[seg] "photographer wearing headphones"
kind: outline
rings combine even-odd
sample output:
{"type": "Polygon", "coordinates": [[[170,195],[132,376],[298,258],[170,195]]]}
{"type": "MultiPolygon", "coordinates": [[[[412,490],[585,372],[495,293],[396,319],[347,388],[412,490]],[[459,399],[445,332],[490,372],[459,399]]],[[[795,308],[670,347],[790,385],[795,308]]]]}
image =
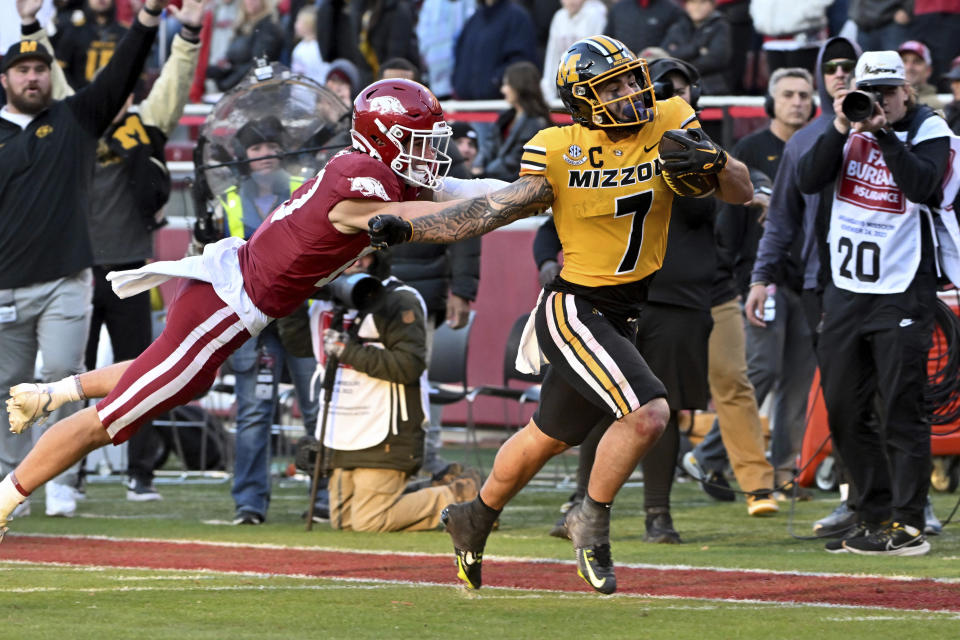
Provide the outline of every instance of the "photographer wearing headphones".
{"type": "Polygon", "coordinates": [[[924,511],[930,479],[930,430],[923,392],[927,377],[927,356],[932,340],[938,273],[928,203],[938,204],[941,181],[948,166],[950,131],[944,120],[917,102],[912,88],[906,81],[903,63],[896,51],[864,52],[855,68],[857,92],[842,89],[835,93],[833,126],[827,128],[800,161],[797,180],[803,193],[818,193],[836,180],[833,202],[819,214],[825,216],[829,263],[817,349],[832,439],[860,493],[856,506],[857,526],[832,550],[874,555],[923,555],[931,549],[924,535],[924,511]],[[869,419],[875,395],[880,397],[879,432],[871,428],[869,419]]]}
{"type": "MultiPolygon", "coordinates": [[[[316,365],[306,335],[305,306],[298,312],[271,325],[258,336],[249,340],[230,357],[229,363],[235,375],[237,404],[236,458],[232,493],[236,507],[235,524],[261,524],[265,520],[271,493],[270,464],[270,433],[277,407],[277,384],[285,366],[293,383],[307,433],[312,432],[316,425],[317,405],[310,398],[310,380],[316,365]]],[[[284,171],[280,156],[284,151],[285,128],[277,117],[269,115],[247,122],[237,131],[234,141],[234,151],[238,159],[248,161],[240,166],[241,180],[220,196],[226,235],[249,239],[271,212],[286,200],[305,181],[284,171]]]]}
{"type": "MultiPolygon", "coordinates": [[[[318,376],[324,374],[330,358],[338,359],[325,422],[321,427],[332,473],[328,481],[331,526],[335,529],[379,532],[429,530],[438,526],[442,509],[449,504],[475,499],[483,478],[470,470],[446,484],[407,492],[407,482],[419,469],[423,458],[424,422],[426,400],[426,330],[424,301],[418,292],[390,275],[389,252],[384,250],[362,256],[344,272],[345,276],[366,273],[383,282],[383,300],[368,312],[344,309],[356,297],[342,292],[345,277],[332,284],[331,300],[313,302],[310,312],[313,342],[318,361],[318,376]]],[[[320,389],[319,404],[326,402],[325,389],[320,389]]]]}
{"type": "MultiPolygon", "coordinates": [[[[748,377],[755,390],[758,407],[772,391],[774,397],[770,459],[775,471],[774,486],[781,487],[793,478],[795,458],[800,449],[805,429],[807,397],[815,368],[811,330],[805,318],[801,298],[803,285],[802,240],[798,235],[784,260],[776,266],[774,284],[769,285],[770,298],[764,311],[765,326],[759,327],[747,322],[745,330],[748,377]]],[[[816,113],[813,77],[805,68],[778,68],[771,76],[765,108],[771,119],[769,125],[744,137],[735,146],[733,153],[750,168],[756,195],[749,206],[728,205],[722,208],[717,221],[717,237],[719,248],[733,264],[738,292],[746,299],[759,241],[763,232],[772,186],[770,176],[776,176],[787,141],[810,121],[816,113]]],[[[688,455],[716,481],[726,466],[726,452],[718,429],[714,428],[703,442],[688,455]]],[[[798,497],[809,499],[809,495],[797,487],[798,497]]],[[[715,487],[706,487],[714,496],[721,496],[715,487]]],[[[783,492],[775,492],[777,499],[787,499],[783,492]]]]}

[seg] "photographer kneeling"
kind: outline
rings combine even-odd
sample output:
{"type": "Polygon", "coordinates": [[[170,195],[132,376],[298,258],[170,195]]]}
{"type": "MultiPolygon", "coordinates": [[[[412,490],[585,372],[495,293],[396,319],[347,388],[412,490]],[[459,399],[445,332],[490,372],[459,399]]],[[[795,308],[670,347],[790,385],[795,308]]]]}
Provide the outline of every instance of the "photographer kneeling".
{"type": "Polygon", "coordinates": [[[940,205],[942,179],[948,167],[951,133],[945,121],[926,106],[918,105],[899,56],[895,51],[864,52],[856,66],[857,93],[839,90],[834,101],[837,117],[801,160],[798,171],[799,187],[806,193],[824,192],[817,228],[825,231],[830,273],[820,273],[824,289],[818,353],[831,436],[859,491],[858,524],[845,539],[827,544],[827,551],[880,555],[923,555],[931,548],[924,536],[924,513],[930,477],[930,432],[923,391],[927,376],[927,354],[932,342],[938,271],[929,207],[940,205]],[[871,428],[871,404],[879,397],[880,433],[871,428]]]}
{"type": "MultiPolygon", "coordinates": [[[[339,360],[325,423],[318,424],[318,433],[321,429],[331,472],[328,484],[331,528],[375,532],[428,530],[438,526],[442,509],[452,503],[472,500],[478,493],[482,479],[477,472],[467,471],[444,485],[406,492],[407,482],[418,470],[422,461],[426,400],[426,333],[424,304],[417,291],[390,276],[389,253],[382,251],[363,256],[343,274],[369,273],[384,285],[382,299],[369,313],[343,309],[352,296],[343,290],[344,278],[336,282],[341,290],[333,292],[331,301],[315,301],[311,306],[311,325],[319,377],[325,372],[328,358],[339,360]]],[[[320,407],[324,407],[324,392],[318,381],[320,407]]]]}

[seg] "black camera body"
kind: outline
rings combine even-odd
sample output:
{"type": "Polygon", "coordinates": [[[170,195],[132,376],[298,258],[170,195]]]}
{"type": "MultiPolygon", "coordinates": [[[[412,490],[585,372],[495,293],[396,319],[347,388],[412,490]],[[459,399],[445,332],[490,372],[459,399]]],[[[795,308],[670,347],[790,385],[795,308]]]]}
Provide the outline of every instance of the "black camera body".
{"type": "Polygon", "coordinates": [[[841,107],[843,113],[850,122],[861,122],[869,119],[874,113],[875,107],[881,99],[879,94],[875,92],[866,90],[856,90],[849,93],[844,97],[841,107]]]}

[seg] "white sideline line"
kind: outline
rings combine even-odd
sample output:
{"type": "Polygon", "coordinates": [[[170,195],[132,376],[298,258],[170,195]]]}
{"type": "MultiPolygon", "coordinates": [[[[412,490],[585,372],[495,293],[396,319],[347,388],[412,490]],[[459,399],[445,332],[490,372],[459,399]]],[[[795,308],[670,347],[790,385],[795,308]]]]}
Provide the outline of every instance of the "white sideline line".
{"type": "MultiPolygon", "coordinates": [[[[60,538],[78,540],[101,540],[115,542],[126,542],[161,543],[183,545],[195,545],[215,547],[330,552],[360,555],[372,555],[418,557],[449,557],[449,553],[412,552],[406,551],[362,550],[321,546],[282,545],[263,543],[214,542],[207,540],[131,538],[95,535],[70,535],[31,533],[17,533],[10,537],[41,538],[60,538]]],[[[892,576],[862,573],[815,572],[749,568],[720,567],[679,564],[675,565],[642,563],[619,563],[615,566],[627,568],[672,571],[697,571],[730,572],[808,577],[846,578],[882,580],[893,582],[911,582],[928,581],[944,584],[960,584],[960,578],[932,578],[912,576],[892,576]]],[[[574,561],[568,558],[530,558],[499,555],[484,553],[485,559],[506,563],[564,564],[573,565],[574,561]]]]}
{"type": "MultiPolygon", "coordinates": [[[[236,576],[330,581],[348,584],[318,585],[246,585],[242,586],[222,585],[174,587],[158,586],[77,587],[73,588],[45,587],[23,588],[0,588],[0,594],[47,593],[104,593],[193,591],[200,592],[364,590],[376,590],[394,587],[432,587],[450,589],[451,584],[422,581],[322,577],[297,574],[279,574],[256,572],[203,570],[180,576],[142,577],[146,580],[162,579],[167,580],[180,579],[187,581],[224,575],[236,576]]],[[[758,607],[823,608],[834,609],[874,610],[884,608],[880,606],[850,605],[831,603],[783,601],[729,598],[710,598],[634,593],[621,593],[605,596],[586,591],[581,593],[538,588],[528,589],[513,587],[488,586],[480,593],[455,586],[464,596],[472,599],[509,600],[545,599],[576,599],[591,598],[672,601],[694,600],[699,602],[758,607]]],[[[835,616],[830,620],[845,621],[902,620],[960,619],[960,613],[922,609],[902,609],[903,616],[835,616]]],[[[126,567],[106,567],[94,565],[76,565],[61,563],[42,563],[19,561],[2,561],[0,565],[0,572],[4,571],[3,565],[18,565],[17,570],[54,566],[98,573],[142,571],[146,568],[126,567]]],[[[680,610],[712,610],[718,607],[705,604],[704,606],[684,605],[666,608],[680,610]]],[[[180,570],[166,569],[149,569],[153,571],[175,573],[180,570]]]]}

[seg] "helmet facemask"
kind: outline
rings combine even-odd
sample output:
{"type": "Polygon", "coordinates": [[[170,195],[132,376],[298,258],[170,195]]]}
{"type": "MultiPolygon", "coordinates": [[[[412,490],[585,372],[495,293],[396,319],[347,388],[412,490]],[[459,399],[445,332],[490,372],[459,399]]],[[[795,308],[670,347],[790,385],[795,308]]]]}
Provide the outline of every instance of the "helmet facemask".
{"type": "Polygon", "coordinates": [[[603,128],[639,127],[654,118],[656,99],[653,86],[649,78],[646,61],[640,57],[628,61],[602,74],[573,84],[572,89],[573,98],[588,103],[591,115],[587,125],[603,128]],[[600,96],[599,87],[615,77],[632,72],[641,88],[637,91],[605,101],[600,96]]]}
{"type": "Polygon", "coordinates": [[[445,121],[434,122],[432,131],[414,129],[397,124],[392,125],[388,130],[382,129],[387,139],[400,150],[390,164],[391,168],[406,181],[414,185],[438,191],[451,166],[451,158],[446,152],[453,131],[445,121]]]}

